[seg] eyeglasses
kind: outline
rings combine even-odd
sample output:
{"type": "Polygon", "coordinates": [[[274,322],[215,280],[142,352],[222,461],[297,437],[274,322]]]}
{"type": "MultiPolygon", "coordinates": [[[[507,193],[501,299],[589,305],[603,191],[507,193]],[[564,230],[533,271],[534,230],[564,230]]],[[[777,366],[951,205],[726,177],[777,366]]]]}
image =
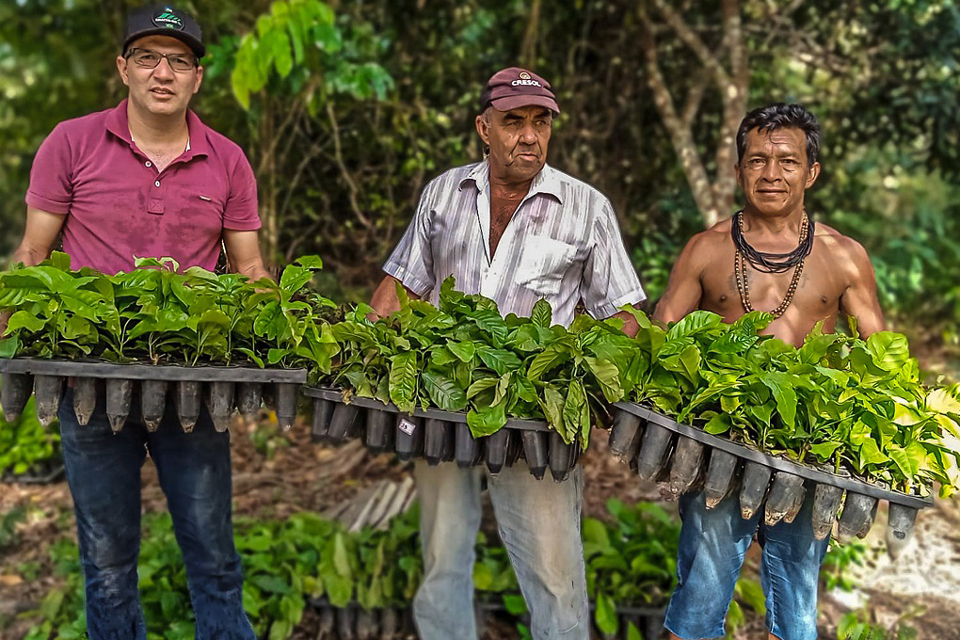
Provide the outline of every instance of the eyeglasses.
{"type": "Polygon", "coordinates": [[[170,66],[174,71],[183,72],[190,71],[198,66],[199,61],[194,55],[176,53],[170,54],[165,54],[146,49],[133,48],[128,51],[126,55],[127,59],[132,59],[134,63],[141,67],[151,69],[157,68],[163,58],[167,59],[170,66]]]}

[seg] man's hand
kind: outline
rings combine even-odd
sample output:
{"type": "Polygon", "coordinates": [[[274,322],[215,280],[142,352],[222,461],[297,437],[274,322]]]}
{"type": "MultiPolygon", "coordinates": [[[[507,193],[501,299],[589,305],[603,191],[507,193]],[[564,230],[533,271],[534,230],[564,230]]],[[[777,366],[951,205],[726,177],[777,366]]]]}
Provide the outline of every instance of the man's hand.
{"type": "MultiPolygon", "coordinates": [[[[371,298],[370,306],[374,309],[375,316],[369,319],[376,320],[377,317],[385,317],[390,315],[400,309],[400,303],[396,288],[398,284],[402,285],[398,279],[388,275],[383,279],[371,298]]],[[[407,294],[410,298],[420,298],[415,294],[405,287],[407,294]]]]}

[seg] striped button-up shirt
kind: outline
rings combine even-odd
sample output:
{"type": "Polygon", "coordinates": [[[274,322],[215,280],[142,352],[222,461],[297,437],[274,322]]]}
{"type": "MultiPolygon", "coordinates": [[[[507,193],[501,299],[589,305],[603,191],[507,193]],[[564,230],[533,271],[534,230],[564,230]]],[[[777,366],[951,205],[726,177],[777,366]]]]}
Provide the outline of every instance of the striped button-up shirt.
{"type": "Polygon", "coordinates": [[[581,299],[587,312],[597,318],[610,317],[623,305],[639,303],[646,297],[625,249],[610,201],[593,187],[547,165],[537,175],[506,228],[494,255],[490,257],[490,193],[488,161],[451,169],[430,182],[423,191],[416,213],[403,237],[383,269],[420,297],[438,304],[440,284],[450,275],[455,276],[457,289],[469,294],[478,293],[497,302],[502,313],[529,316],[535,303],[543,297],[552,305],[554,323],[569,325],[581,299]]]}

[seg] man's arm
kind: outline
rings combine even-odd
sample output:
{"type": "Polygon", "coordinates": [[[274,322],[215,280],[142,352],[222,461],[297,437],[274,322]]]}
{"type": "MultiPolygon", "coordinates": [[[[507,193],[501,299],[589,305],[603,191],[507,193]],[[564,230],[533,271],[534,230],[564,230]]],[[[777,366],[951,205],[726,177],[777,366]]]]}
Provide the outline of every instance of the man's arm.
{"type": "MultiPolygon", "coordinates": [[[[397,283],[403,285],[399,280],[391,276],[387,275],[383,279],[373,295],[370,304],[373,308],[377,316],[382,317],[388,316],[400,309],[400,304],[396,288],[397,283]]],[[[420,298],[408,288],[403,286],[410,298],[420,298]]]]}
{"type": "Polygon", "coordinates": [[[265,268],[260,251],[257,231],[246,231],[223,229],[223,240],[227,255],[232,266],[236,272],[246,276],[252,281],[256,281],[262,278],[270,278],[270,274],[265,268]]]}
{"type": "MultiPolygon", "coordinates": [[[[59,235],[65,220],[65,216],[51,213],[32,207],[28,206],[26,224],[24,234],[20,244],[13,254],[11,264],[21,263],[25,266],[35,266],[47,258],[59,235]]],[[[10,312],[0,313],[0,337],[5,333],[10,312]]]]}
{"type": "Polygon", "coordinates": [[[655,320],[665,323],[676,322],[699,307],[703,293],[701,282],[703,267],[702,253],[706,250],[704,243],[705,238],[703,233],[696,235],[687,243],[672,270],[668,280],[667,288],[657,305],[653,316],[655,320]]]}
{"type": "Polygon", "coordinates": [[[852,239],[846,238],[845,241],[849,243],[849,251],[848,262],[852,270],[850,284],[841,296],[840,303],[840,308],[842,312],[855,318],[857,322],[857,328],[861,337],[865,338],[873,333],[884,330],[886,326],[877,296],[877,288],[875,274],[867,253],[861,245],[852,239]]]}
{"type": "Polygon", "coordinates": [[[25,231],[21,242],[12,257],[12,264],[21,263],[27,266],[35,266],[48,257],[61,231],[65,220],[65,216],[48,212],[32,207],[28,207],[25,231]]]}

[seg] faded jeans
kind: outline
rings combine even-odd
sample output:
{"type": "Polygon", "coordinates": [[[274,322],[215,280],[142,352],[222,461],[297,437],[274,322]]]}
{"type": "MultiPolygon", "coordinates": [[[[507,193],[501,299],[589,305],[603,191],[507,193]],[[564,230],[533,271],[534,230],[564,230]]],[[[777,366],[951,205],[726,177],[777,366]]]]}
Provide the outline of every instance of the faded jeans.
{"type": "Polygon", "coordinates": [[[784,640],[817,640],[817,592],[820,566],[829,545],[829,535],[823,541],[815,538],[811,521],[815,484],[807,482],[804,503],[791,524],[783,520],[770,527],[762,521],[764,511],[762,507],[748,520],[742,518],[738,494],[727,495],[714,509],[707,509],[703,493],[686,494],[679,499],[682,524],[677,565],[678,583],[667,609],[665,627],[679,637],[693,639],[723,637],[724,621],[746,553],[756,533],[762,548],[760,575],[767,608],[766,623],[771,633],[784,640]]]}
{"type": "MultiPolygon", "coordinates": [[[[536,480],[530,473],[524,461],[519,460],[513,466],[488,477],[488,486],[501,537],[506,548],[531,615],[531,633],[536,640],[567,639],[587,640],[589,636],[589,616],[580,525],[583,478],[582,468],[578,466],[566,481],[557,484],[550,479],[536,480]]],[[[415,475],[421,506],[421,531],[424,559],[424,579],[414,599],[414,613],[420,636],[424,640],[472,640],[478,638],[473,602],[473,581],[474,549],[481,519],[481,483],[483,468],[461,469],[453,462],[431,467],[421,460],[416,462],[415,475]]]]}
{"type": "Polygon", "coordinates": [[[184,433],[171,405],[157,431],[149,434],[138,413],[139,399],[135,392],[130,417],[121,432],[113,434],[106,415],[104,395],[99,396],[97,409],[86,426],[79,426],[73,408],[73,389],[67,389],[59,410],[63,454],[68,482],[74,501],[81,563],[85,574],[87,623],[90,640],[146,640],[146,628],[139,598],[137,566],[141,531],[141,469],[148,450],[157,468],[187,570],[189,588],[196,619],[197,640],[255,640],[256,636],[243,610],[240,558],[234,546],[231,513],[231,470],[229,432],[217,433],[205,407],[192,433],[184,433]]]}

